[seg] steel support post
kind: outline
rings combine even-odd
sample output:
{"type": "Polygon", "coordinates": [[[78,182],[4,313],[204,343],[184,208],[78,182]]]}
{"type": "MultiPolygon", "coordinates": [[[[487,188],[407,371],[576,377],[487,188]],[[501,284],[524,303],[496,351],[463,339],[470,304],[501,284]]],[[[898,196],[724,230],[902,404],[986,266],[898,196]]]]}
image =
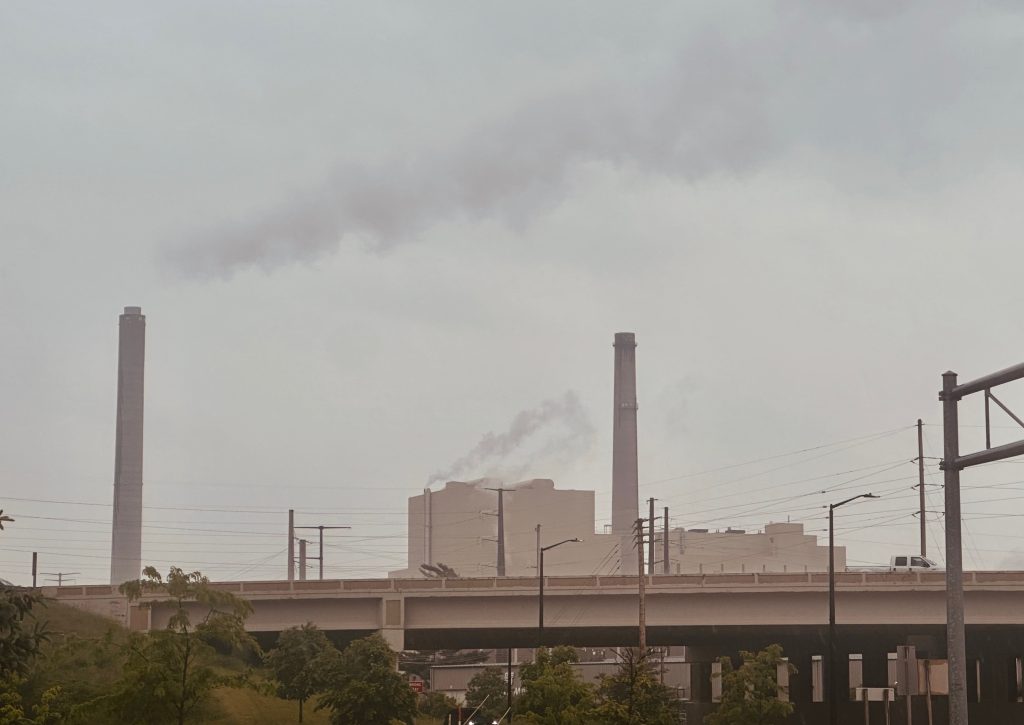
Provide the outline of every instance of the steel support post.
{"type": "Polygon", "coordinates": [[[958,424],[958,403],[960,396],[956,391],[957,383],[957,373],[947,372],[942,375],[943,385],[942,389],[944,450],[946,576],[947,630],[947,655],[949,674],[949,725],[968,725],[963,578],[962,560],[960,474],[958,424]]]}

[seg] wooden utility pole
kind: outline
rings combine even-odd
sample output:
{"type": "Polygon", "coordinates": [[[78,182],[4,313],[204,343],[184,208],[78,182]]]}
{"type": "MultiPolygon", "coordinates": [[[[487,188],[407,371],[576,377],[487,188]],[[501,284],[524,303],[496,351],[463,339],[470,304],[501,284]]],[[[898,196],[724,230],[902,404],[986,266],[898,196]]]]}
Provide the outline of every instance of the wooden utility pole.
{"type": "Polygon", "coordinates": [[[920,549],[922,558],[927,556],[926,527],[926,507],[925,484],[924,462],[923,449],[923,424],[921,419],[917,419],[918,462],[919,475],[920,537],[920,549]]]}

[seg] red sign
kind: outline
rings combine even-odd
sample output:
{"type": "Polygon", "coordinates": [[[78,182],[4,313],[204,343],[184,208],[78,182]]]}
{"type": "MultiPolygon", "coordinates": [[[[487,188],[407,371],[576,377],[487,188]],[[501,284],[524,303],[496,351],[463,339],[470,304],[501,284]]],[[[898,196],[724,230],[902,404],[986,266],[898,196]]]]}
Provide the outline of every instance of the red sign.
{"type": "Polygon", "coordinates": [[[421,693],[424,691],[424,680],[410,680],[409,683],[410,687],[414,692],[421,693]]]}

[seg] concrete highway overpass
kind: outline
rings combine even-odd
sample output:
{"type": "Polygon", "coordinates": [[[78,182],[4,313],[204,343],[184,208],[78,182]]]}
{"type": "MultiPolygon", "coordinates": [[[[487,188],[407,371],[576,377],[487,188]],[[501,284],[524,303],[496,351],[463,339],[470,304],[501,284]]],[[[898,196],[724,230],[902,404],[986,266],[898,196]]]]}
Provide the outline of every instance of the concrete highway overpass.
{"type": "MultiPolygon", "coordinates": [[[[267,643],[282,629],[312,621],[341,641],[378,631],[397,649],[536,647],[537,643],[538,579],[528,578],[316,580],[216,583],[218,587],[248,599],[255,609],[246,626],[267,643]]],[[[648,642],[652,645],[686,645],[692,661],[709,665],[716,657],[779,642],[800,672],[789,682],[793,700],[810,704],[800,709],[813,724],[822,703],[813,702],[812,659],[826,653],[827,573],[750,573],[746,574],[660,575],[647,577],[648,642]]],[[[940,659],[945,655],[945,585],[943,573],[842,572],[837,574],[837,614],[840,660],[844,665],[849,654],[862,654],[865,685],[886,686],[888,655],[900,644],[916,644],[921,656],[940,659]]],[[[971,707],[985,724],[1024,723],[1024,703],[1019,703],[1014,671],[1024,652],[1024,572],[982,571],[965,573],[967,640],[972,697],[981,701],[971,707]],[[1011,720],[1002,710],[1011,706],[1011,720]]],[[[621,646],[637,644],[637,577],[578,576],[545,578],[545,644],[621,646]]],[[[152,600],[130,605],[109,586],[67,586],[45,590],[60,601],[118,618],[137,630],[165,627],[170,611],[152,600]]],[[[694,699],[710,700],[710,674],[705,671],[694,688],[694,699]]],[[[863,719],[859,705],[850,705],[850,718],[863,719]]]]}

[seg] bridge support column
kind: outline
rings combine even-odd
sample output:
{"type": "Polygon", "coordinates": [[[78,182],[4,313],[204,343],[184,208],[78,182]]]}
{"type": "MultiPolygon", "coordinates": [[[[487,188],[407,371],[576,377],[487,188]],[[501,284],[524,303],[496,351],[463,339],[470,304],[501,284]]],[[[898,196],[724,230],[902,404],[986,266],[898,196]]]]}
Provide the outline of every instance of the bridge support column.
{"type": "Polygon", "coordinates": [[[404,638],[404,600],[400,597],[386,597],[381,600],[381,626],[380,633],[385,640],[392,649],[399,652],[405,649],[404,638]]]}

